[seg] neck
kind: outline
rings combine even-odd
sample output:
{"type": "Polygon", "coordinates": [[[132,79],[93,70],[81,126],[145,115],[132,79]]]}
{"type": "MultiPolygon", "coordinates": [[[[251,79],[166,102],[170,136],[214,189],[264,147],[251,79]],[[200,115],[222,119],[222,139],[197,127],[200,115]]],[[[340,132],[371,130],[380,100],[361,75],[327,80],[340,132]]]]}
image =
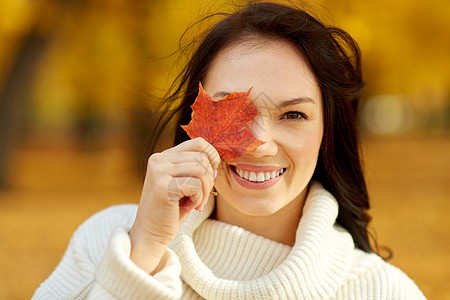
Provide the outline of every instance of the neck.
{"type": "Polygon", "coordinates": [[[296,232],[302,213],[304,203],[306,196],[306,188],[304,193],[271,215],[257,216],[248,215],[229,205],[225,201],[221,201],[218,196],[215,211],[211,217],[223,222],[243,228],[245,230],[272,240],[292,247],[295,244],[296,232]]]}

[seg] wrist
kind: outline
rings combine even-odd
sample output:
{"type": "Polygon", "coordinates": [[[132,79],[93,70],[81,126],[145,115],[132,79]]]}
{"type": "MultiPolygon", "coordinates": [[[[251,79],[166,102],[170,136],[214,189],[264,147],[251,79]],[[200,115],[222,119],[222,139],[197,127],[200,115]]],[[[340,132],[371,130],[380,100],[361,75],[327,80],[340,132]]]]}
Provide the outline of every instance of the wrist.
{"type": "Polygon", "coordinates": [[[167,245],[165,245],[153,240],[139,238],[131,232],[130,233],[131,249],[130,258],[135,264],[146,272],[152,275],[156,273],[160,268],[160,264],[166,250],[167,245]]]}

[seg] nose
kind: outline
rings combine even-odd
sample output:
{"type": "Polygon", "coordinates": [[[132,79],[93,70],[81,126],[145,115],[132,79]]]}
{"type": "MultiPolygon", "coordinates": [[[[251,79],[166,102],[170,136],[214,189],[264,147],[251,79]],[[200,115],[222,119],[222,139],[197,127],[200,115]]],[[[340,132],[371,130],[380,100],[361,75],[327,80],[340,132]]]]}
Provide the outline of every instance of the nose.
{"type": "Polygon", "coordinates": [[[262,116],[259,113],[254,119],[251,125],[251,130],[254,135],[259,139],[266,143],[262,144],[255,149],[247,153],[248,154],[253,156],[259,158],[266,156],[273,156],[277,154],[278,150],[278,146],[272,135],[273,135],[268,125],[268,121],[262,116]]]}

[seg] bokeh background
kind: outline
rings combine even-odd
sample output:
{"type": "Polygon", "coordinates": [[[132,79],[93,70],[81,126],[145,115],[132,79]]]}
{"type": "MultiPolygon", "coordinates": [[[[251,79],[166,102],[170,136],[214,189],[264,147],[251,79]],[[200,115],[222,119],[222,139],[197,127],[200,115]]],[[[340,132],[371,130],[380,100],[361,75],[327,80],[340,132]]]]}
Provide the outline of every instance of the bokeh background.
{"type": "MultiPolygon", "coordinates": [[[[216,1],[184,0],[129,1],[125,0],[1,0],[0,5],[0,299],[29,299],[39,284],[47,278],[60,260],[73,231],[90,215],[108,206],[120,203],[138,203],[149,142],[155,118],[151,111],[184,60],[169,55],[178,49],[180,37],[185,29],[200,13],[228,7],[216,1]]],[[[327,23],[344,27],[359,43],[362,51],[366,88],[362,98],[361,125],[368,184],[371,196],[373,221],[370,227],[380,244],[391,248],[394,254],[390,262],[405,271],[418,285],[429,299],[450,299],[450,203],[450,2],[446,0],[366,0],[317,0],[308,3],[327,23]]]]}

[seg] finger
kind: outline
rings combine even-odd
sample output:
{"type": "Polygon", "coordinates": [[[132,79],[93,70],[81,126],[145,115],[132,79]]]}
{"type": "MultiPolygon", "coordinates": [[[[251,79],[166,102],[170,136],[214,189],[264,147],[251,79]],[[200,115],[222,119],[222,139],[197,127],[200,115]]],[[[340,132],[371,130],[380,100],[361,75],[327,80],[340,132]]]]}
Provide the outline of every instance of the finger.
{"type": "Polygon", "coordinates": [[[155,177],[158,178],[165,174],[175,177],[192,176],[196,177],[209,176],[212,182],[213,180],[213,169],[207,156],[207,155],[201,152],[183,152],[179,153],[171,153],[167,154],[160,153],[152,155],[149,159],[147,170],[147,174],[151,174],[155,177]]]}
{"type": "MultiPolygon", "coordinates": [[[[214,179],[214,169],[210,161],[208,156],[202,152],[187,151],[183,152],[177,152],[161,154],[164,157],[165,161],[169,162],[176,165],[179,164],[190,162],[194,163],[203,170],[210,176],[213,181],[214,179]]],[[[174,176],[178,176],[182,175],[187,176],[190,174],[170,173],[174,176]]]]}
{"type": "Polygon", "coordinates": [[[171,179],[168,185],[168,197],[171,202],[179,206],[184,212],[188,212],[199,205],[200,205],[203,199],[203,192],[202,183],[200,179],[193,177],[175,177],[171,179]],[[183,201],[179,202],[183,199],[183,201]]]}
{"type": "Polygon", "coordinates": [[[191,176],[199,178],[204,177],[208,179],[209,181],[214,182],[213,173],[213,169],[211,165],[207,159],[201,161],[183,162],[167,165],[165,171],[170,175],[174,177],[191,176]]]}
{"type": "Polygon", "coordinates": [[[214,179],[212,176],[213,171],[211,166],[207,160],[206,160],[204,165],[200,164],[196,162],[188,162],[176,164],[172,164],[167,170],[171,176],[176,177],[194,177],[200,179],[203,195],[203,199],[201,204],[205,204],[208,199],[211,190],[212,190],[214,183],[214,179]]]}
{"type": "Polygon", "coordinates": [[[218,169],[220,162],[220,157],[216,149],[212,145],[202,138],[201,137],[186,141],[174,147],[164,151],[163,153],[181,152],[188,151],[193,151],[202,152],[206,154],[214,170],[218,169]]]}
{"type": "MultiPolygon", "coordinates": [[[[175,177],[194,177],[200,179],[203,192],[203,199],[202,203],[206,202],[214,183],[212,167],[207,156],[201,152],[196,152],[196,156],[190,151],[191,158],[195,157],[194,161],[174,164],[173,161],[180,161],[180,157],[185,157],[184,153],[158,153],[151,156],[149,160],[146,179],[144,183],[144,191],[147,181],[152,181],[157,183],[159,182],[162,189],[158,190],[163,193],[166,190],[163,186],[167,187],[169,182],[175,177]],[[168,181],[163,180],[167,176],[168,181]]],[[[177,190],[178,185],[172,182],[169,189],[171,192],[171,198],[169,202],[177,201],[184,196],[173,192],[177,190]]]]}
{"type": "Polygon", "coordinates": [[[195,162],[206,160],[208,162],[209,162],[209,158],[207,154],[203,152],[199,151],[181,151],[179,152],[170,152],[160,153],[168,160],[173,163],[177,163],[190,161],[195,162]]]}
{"type": "Polygon", "coordinates": [[[214,195],[211,194],[211,188],[210,193],[206,194],[204,199],[201,204],[195,207],[196,210],[200,212],[202,212],[204,207],[205,207],[207,203],[210,199],[210,198],[214,199],[214,195]]]}

